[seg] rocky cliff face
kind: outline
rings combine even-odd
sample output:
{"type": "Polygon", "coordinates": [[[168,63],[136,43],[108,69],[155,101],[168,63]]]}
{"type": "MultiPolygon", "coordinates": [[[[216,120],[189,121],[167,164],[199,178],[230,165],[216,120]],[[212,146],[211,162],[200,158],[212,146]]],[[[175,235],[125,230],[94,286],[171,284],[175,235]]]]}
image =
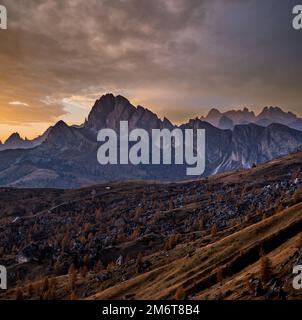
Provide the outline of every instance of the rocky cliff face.
{"type": "MultiPolygon", "coordinates": [[[[118,132],[120,120],[125,120],[129,121],[129,129],[140,128],[150,131],[157,128],[174,128],[168,119],[161,120],[154,113],[140,106],[135,107],[124,97],[108,94],[96,101],[84,125],[80,127],[69,126],[61,121],[49,129],[47,133],[35,148],[28,149],[6,150],[0,152],[0,185],[4,186],[33,187],[49,187],[72,188],[105,181],[122,180],[176,180],[189,179],[185,172],[186,165],[150,165],[126,165],[102,166],[98,164],[96,154],[99,145],[96,140],[97,130],[104,128],[112,128],[118,132]]],[[[302,146],[302,132],[292,129],[287,126],[278,124],[271,124],[265,127],[252,123],[236,125],[231,129],[222,130],[205,121],[194,119],[178,128],[183,129],[206,129],[206,175],[211,175],[240,168],[249,168],[256,165],[290,153],[302,146]]],[[[8,142],[18,144],[22,139],[15,134],[8,142]]],[[[219,114],[219,110],[212,112],[212,117],[219,114]]],[[[245,114],[251,114],[246,109],[245,114]]]]}
{"type": "Polygon", "coordinates": [[[235,126],[233,130],[222,130],[215,127],[206,122],[198,120],[191,120],[189,124],[182,127],[185,128],[201,128],[206,130],[206,148],[207,166],[206,174],[211,175],[225,171],[229,171],[241,168],[250,168],[254,165],[260,164],[293,152],[302,145],[302,132],[295,130],[283,125],[277,124],[273,124],[267,127],[264,127],[253,124],[239,125],[235,126]]]}

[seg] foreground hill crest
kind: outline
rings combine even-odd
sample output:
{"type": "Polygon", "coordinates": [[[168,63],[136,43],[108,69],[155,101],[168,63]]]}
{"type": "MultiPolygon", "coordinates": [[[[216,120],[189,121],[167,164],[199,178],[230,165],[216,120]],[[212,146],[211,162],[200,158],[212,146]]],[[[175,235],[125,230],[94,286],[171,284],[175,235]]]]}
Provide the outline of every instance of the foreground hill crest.
{"type": "Polygon", "coordinates": [[[76,298],[81,299],[174,299],[180,287],[188,299],[301,299],[301,291],[292,289],[293,266],[302,264],[302,177],[301,173],[302,151],[254,168],[181,183],[123,182],[107,183],[74,190],[0,188],[0,246],[1,250],[0,263],[7,266],[9,276],[9,290],[0,293],[0,299],[14,299],[23,295],[23,299],[55,300],[76,298]],[[263,269],[263,258],[267,258],[273,268],[263,269]],[[30,283],[34,289],[28,290],[30,283]]]}

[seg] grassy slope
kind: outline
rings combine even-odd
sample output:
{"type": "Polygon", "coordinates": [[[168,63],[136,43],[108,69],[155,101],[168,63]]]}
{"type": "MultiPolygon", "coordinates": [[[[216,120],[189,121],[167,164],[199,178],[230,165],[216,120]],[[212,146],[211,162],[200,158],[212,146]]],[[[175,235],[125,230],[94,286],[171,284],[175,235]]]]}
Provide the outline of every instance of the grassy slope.
{"type": "MultiPolygon", "coordinates": [[[[202,248],[197,248],[193,256],[180,259],[162,267],[124,282],[88,298],[93,299],[120,299],[129,294],[135,294],[135,299],[157,299],[172,298],[177,288],[183,286],[187,293],[192,297],[205,293],[199,297],[204,297],[211,294],[211,289],[217,292],[217,267],[225,268],[225,286],[229,286],[228,291],[239,285],[236,281],[227,283],[228,281],[237,277],[243,281],[242,274],[244,270],[246,277],[249,272],[258,273],[258,266],[259,252],[261,247],[265,248],[266,253],[271,253],[278,264],[277,256],[281,257],[288,256],[288,253],[295,250],[294,246],[289,249],[290,246],[294,244],[295,238],[302,230],[302,203],[287,210],[281,212],[256,224],[246,228],[214,243],[202,248]]],[[[238,292],[237,297],[241,295],[238,292]]],[[[222,289],[226,291],[226,287],[222,289]]]]}

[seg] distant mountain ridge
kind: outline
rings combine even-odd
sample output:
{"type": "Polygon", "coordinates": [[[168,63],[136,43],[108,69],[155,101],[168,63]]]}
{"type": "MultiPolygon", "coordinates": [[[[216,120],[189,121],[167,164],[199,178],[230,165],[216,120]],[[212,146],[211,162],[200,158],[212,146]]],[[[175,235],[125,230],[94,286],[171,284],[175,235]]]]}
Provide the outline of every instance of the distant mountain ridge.
{"type": "MultiPolygon", "coordinates": [[[[166,181],[185,180],[192,177],[186,176],[186,165],[113,165],[101,166],[97,161],[97,151],[99,144],[96,138],[98,130],[105,128],[112,128],[118,132],[120,120],[128,120],[130,130],[136,128],[142,128],[148,131],[158,128],[164,128],[173,129],[173,124],[167,119],[160,119],[156,114],[141,106],[134,107],[125,97],[106,94],[96,101],[85,123],[81,127],[69,126],[61,120],[48,130],[40,139],[39,143],[30,148],[16,148],[0,151],[0,186],[74,188],[106,181],[127,180],[157,180],[166,181]]],[[[221,129],[206,121],[196,118],[180,126],[181,131],[187,128],[206,129],[206,176],[241,168],[250,168],[255,165],[289,154],[302,146],[302,132],[291,128],[283,124],[273,123],[265,127],[252,123],[236,125],[231,129],[226,128],[221,129]]],[[[248,117],[253,118],[253,113],[246,109],[241,112],[230,113],[239,120],[248,117]]],[[[16,145],[27,142],[15,134],[6,143],[16,145]]],[[[214,110],[210,114],[210,120],[214,121],[219,112],[214,110]]],[[[222,122],[227,126],[230,119],[226,115],[222,122]]],[[[265,117],[273,110],[265,109],[265,117]]],[[[288,120],[293,116],[289,115],[288,120]]]]}
{"type": "Polygon", "coordinates": [[[46,139],[48,135],[52,128],[53,127],[50,127],[40,136],[32,140],[26,139],[28,138],[22,139],[19,134],[20,133],[16,132],[10,135],[6,141],[2,144],[0,140],[0,151],[11,149],[30,149],[35,147],[43,143],[46,139]]]}
{"type": "MultiPolygon", "coordinates": [[[[71,126],[78,129],[83,127],[92,129],[95,132],[102,128],[110,128],[118,130],[119,126],[119,121],[126,120],[129,122],[129,129],[138,128],[144,128],[149,131],[156,128],[172,128],[176,126],[166,118],[160,120],[157,115],[148,109],[141,106],[134,107],[126,98],[120,95],[116,96],[110,94],[106,94],[96,101],[84,124],[79,126],[75,125],[71,126]],[[112,105],[114,109],[112,113],[112,105]]],[[[200,120],[207,122],[220,129],[233,129],[237,125],[243,125],[252,123],[261,126],[266,127],[274,123],[286,125],[290,128],[302,131],[302,118],[297,117],[293,112],[284,112],[280,107],[270,107],[266,107],[257,115],[252,111],[247,108],[222,112],[215,108],[211,109],[206,116],[201,116],[200,120]]],[[[18,132],[12,134],[2,145],[0,140],[0,151],[11,149],[28,149],[36,147],[45,141],[52,128],[51,126],[40,136],[32,140],[21,138],[18,132]]]]}
{"type": "Polygon", "coordinates": [[[240,110],[232,110],[224,112],[220,112],[219,110],[214,108],[210,110],[206,117],[201,117],[201,120],[206,121],[219,128],[224,129],[233,129],[235,125],[245,124],[252,123],[262,126],[266,127],[274,123],[282,124],[294,129],[302,131],[302,118],[296,117],[298,116],[291,112],[284,112],[280,107],[266,107],[257,115],[252,111],[247,108],[240,110]]]}

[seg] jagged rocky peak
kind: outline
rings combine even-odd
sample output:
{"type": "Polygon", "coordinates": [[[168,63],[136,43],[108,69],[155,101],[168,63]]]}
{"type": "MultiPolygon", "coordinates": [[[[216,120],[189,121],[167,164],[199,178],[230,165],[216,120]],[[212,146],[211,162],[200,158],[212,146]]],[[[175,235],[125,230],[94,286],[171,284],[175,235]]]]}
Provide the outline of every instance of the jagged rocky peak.
{"type": "Polygon", "coordinates": [[[231,128],[232,127],[232,123],[233,121],[233,125],[244,123],[248,123],[256,121],[255,120],[255,115],[253,111],[250,111],[247,107],[243,108],[245,109],[231,110],[224,112],[220,112],[218,109],[214,108],[210,110],[206,117],[204,117],[200,118],[206,121],[210,122],[212,125],[225,129],[225,127],[231,128]]]}
{"type": "Polygon", "coordinates": [[[249,110],[246,106],[244,109],[232,110],[225,112],[224,115],[232,121],[234,125],[248,123],[254,122],[256,118],[254,112],[249,110]]]}
{"type": "Polygon", "coordinates": [[[223,115],[218,109],[214,108],[212,108],[205,117],[201,117],[201,118],[202,121],[206,121],[212,124],[213,125],[218,127],[219,126],[219,122],[221,118],[223,115]]]}
{"type": "Polygon", "coordinates": [[[217,109],[216,108],[212,108],[208,113],[206,117],[204,118],[210,120],[214,120],[219,121],[219,120],[223,114],[217,109]]]}
{"type": "Polygon", "coordinates": [[[292,123],[293,124],[298,120],[299,120],[297,116],[293,113],[291,112],[287,112],[283,111],[280,107],[269,106],[271,107],[265,107],[262,111],[258,116],[257,118],[259,123],[264,123],[268,125],[272,123],[280,123],[292,127],[292,123]]]}
{"type": "Polygon", "coordinates": [[[235,110],[233,109],[229,111],[227,111],[223,114],[226,115],[233,115],[239,117],[255,117],[255,113],[254,112],[249,110],[249,108],[245,107],[242,109],[235,109],[235,110]]]}
{"type": "Polygon", "coordinates": [[[6,139],[5,144],[12,144],[16,143],[23,142],[23,139],[21,138],[19,133],[18,132],[14,132],[16,133],[11,134],[7,140],[6,139]]]}
{"type": "Polygon", "coordinates": [[[283,112],[279,107],[275,107],[271,106],[270,107],[266,106],[267,107],[264,107],[262,111],[260,113],[258,117],[261,117],[263,115],[268,114],[272,115],[271,114],[283,112]]]}
{"type": "Polygon", "coordinates": [[[212,108],[207,115],[207,118],[212,117],[221,116],[222,114],[218,109],[214,108],[212,108]]]}
{"type": "Polygon", "coordinates": [[[48,137],[54,134],[65,134],[69,132],[71,128],[71,127],[66,124],[63,120],[60,120],[52,127],[48,135],[48,137]]]}
{"type": "Polygon", "coordinates": [[[258,117],[267,116],[285,116],[290,117],[296,119],[297,117],[294,113],[290,112],[286,112],[281,109],[280,107],[276,106],[269,106],[271,107],[266,106],[259,115],[258,117]]]}
{"type": "Polygon", "coordinates": [[[135,110],[135,107],[131,105],[131,104],[127,99],[120,95],[116,96],[110,93],[111,94],[106,94],[96,101],[91,111],[85,124],[85,127],[87,127],[95,129],[99,129],[105,127],[116,127],[112,122],[116,121],[119,118],[123,118],[126,116],[122,114],[126,112],[128,115],[135,110]]]}
{"type": "Polygon", "coordinates": [[[110,128],[114,129],[118,131],[119,127],[120,121],[129,121],[129,129],[138,128],[142,128],[146,129],[157,128],[164,126],[169,126],[172,124],[169,122],[160,120],[155,113],[152,112],[148,109],[141,106],[136,107],[131,104],[128,99],[120,95],[116,96],[112,94],[106,94],[96,101],[89,115],[84,127],[96,131],[103,128],[110,128]]]}
{"type": "Polygon", "coordinates": [[[71,133],[70,127],[63,121],[61,120],[57,122],[50,130],[47,137],[46,142],[57,142],[62,141],[67,139],[71,133]]]}

